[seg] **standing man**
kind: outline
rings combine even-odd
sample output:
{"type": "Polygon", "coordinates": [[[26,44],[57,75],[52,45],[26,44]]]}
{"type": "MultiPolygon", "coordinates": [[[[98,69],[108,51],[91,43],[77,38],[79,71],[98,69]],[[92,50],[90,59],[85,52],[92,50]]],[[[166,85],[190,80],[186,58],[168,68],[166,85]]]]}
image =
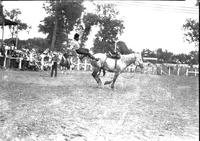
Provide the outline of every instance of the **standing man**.
{"type": "Polygon", "coordinates": [[[79,40],[79,34],[76,33],[74,36],[74,41],[72,42],[71,49],[76,51],[76,52],[81,55],[83,56],[79,57],[81,61],[83,61],[81,60],[85,57],[88,57],[94,60],[98,61],[98,59],[93,56],[89,51],[88,49],[80,47],[79,40]]]}
{"type": "Polygon", "coordinates": [[[53,74],[55,70],[54,78],[55,77],[57,77],[57,64],[59,60],[57,55],[55,54],[57,53],[53,53],[53,56],[51,60],[52,64],[51,73],[51,77],[53,77],[53,74]]]}
{"type": "Polygon", "coordinates": [[[41,58],[41,70],[44,70],[44,59],[46,56],[43,52],[40,56],[41,58]]]}

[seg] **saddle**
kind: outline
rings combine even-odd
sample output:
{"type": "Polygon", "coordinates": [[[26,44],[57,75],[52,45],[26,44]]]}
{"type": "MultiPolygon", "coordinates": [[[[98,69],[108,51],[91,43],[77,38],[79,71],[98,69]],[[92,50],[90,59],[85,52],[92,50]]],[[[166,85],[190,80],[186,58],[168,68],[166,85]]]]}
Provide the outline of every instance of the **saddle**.
{"type": "Polygon", "coordinates": [[[117,60],[121,58],[120,54],[118,52],[112,53],[110,52],[106,54],[108,58],[117,59],[117,60]]]}

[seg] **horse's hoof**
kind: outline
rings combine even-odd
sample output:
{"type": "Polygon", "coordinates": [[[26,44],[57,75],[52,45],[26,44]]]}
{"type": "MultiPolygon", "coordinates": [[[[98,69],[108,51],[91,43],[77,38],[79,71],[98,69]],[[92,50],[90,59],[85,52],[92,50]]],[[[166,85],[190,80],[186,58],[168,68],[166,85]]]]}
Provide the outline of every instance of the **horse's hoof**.
{"type": "Polygon", "coordinates": [[[107,85],[111,83],[110,81],[107,81],[103,84],[106,85],[107,85]]]}

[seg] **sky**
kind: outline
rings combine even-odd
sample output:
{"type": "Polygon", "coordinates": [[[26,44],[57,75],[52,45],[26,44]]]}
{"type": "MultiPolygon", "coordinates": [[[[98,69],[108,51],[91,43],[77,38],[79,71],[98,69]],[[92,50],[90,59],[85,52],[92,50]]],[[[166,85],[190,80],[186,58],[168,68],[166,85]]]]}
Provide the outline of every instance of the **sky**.
{"type": "MultiPolygon", "coordinates": [[[[199,15],[198,11],[198,7],[195,6],[196,0],[176,1],[133,1],[129,0],[125,1],[96,1],[96,3],[111,3],[116,4],[116,8],[119,12],[119,19],[123,20],[124,22],[125,29],[123,34],[119,36],[119,40],[124,41],[128,47],[135,51],[141,51],[147,48],[151,50],[155,50],[159,48],[165,49],[175,54],[186,53],[186,54],[195,49],[193,44],[183,41],[184,33],[182,26],[187,18],[193,18],[198,20],[199,15]]],[[[44,1],[3,1],[2,3],[5,9],[9,11],[15,8],[19,8],[22,13],[19,17],[21,20],[31,26],[32,28],[29,33],[25,32],[20,33],[19,36],[20,39],[26,39],[30,38],[39,37],[45,38],[47,36],[42,33],[38,31],[38,26],[44,18],[46,14],[43,8],[42,8],[44,1]]],[[[92,47],[93,43],[94,36],[97,32],[98,28],[93,28],[92,32],[87,43],[87,48],[92,47]]],[[[94,5],[88,1],[84,3],[88,12],[94,12],[94,5]]],[[[5,32],[4,38],[9,38],[9,31],[5,32]]]]}

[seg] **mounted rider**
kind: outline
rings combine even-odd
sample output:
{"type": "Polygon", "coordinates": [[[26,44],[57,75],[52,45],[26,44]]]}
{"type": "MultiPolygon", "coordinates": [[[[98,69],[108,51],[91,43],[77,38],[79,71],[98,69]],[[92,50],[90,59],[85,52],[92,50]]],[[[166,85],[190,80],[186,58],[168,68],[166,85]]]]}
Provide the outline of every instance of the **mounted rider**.
{"type": "Polygon", "coordinates": [[[115,48],[113,53],[112,53],[109,51],[107,55],[107,57],[115,59],[120,59],[121,57],[117,43],[119,42],[116,42],[115,44],[115,48]]]}
{"type": "Polygon", "coordinates": [[[84,48],[80,47],[79,39],[79,35],[77,32],[74,36],[74,39],[71,44],[71,49],[75,51],[80,55],[79,58],[81,60],[81,62],[84,57],[88,57],[92,59],[93,60],[98,61],[98,59],[93,56],[89,51],[89,49],[84,48]]]}

